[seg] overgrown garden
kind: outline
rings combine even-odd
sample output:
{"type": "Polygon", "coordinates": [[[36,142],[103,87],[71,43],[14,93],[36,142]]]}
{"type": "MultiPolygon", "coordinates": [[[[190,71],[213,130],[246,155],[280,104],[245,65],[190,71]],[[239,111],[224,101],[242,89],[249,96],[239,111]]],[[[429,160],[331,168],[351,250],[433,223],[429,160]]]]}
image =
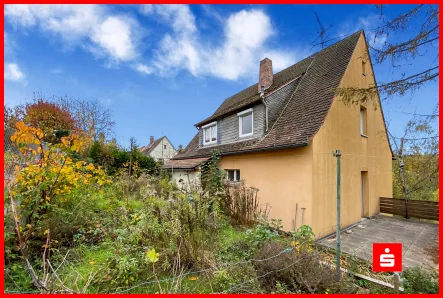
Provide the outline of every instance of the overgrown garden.
{"type": "MultiPolygon", "coordinates": [[[[315,244],[315,236],[308,225],[296,231],[283,233],[280,220],[268,218],[269,208],[260,203],[259,190],[241,185],[232,186],[224,181],[225,176],[217,166],[217,152],[203,168],[202,185],[191,189],[180,189],[159,169],[159,165],[133,148],[125,151],[114,143],[92,137],[83,130],[73,128],[55,138],[54,131],[25,121],[17,121],[11,139],[13,146],[9,155],[5,155],[5,170],[11,174],[5,177],[5,256],[5,291],[9,293],[354,293],[364,290],[372,292],[389,292],[389,289],[375,287],[344,273],[336,280],[329,252],[323,250],[315,244]]],[[[438,276],[418,270],[403,273],[405,292],[438,292],[438,276]]],[[[344,257],[343,262],[356,265],[344,257]]],[[[383,275],[388,282],[392,276],[383,275]]]]}

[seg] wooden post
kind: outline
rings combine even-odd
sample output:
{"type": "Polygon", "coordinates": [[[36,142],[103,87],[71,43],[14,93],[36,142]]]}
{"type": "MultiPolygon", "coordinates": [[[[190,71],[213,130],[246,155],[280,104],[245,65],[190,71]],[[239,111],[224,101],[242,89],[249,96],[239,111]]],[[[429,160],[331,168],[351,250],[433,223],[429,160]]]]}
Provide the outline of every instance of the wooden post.
{"type": "Polygon", "coordinates": [[[394,289],[395,293],[399,294],[397,293],[401,292],[399,291],[400,285],[400,277],[398,272],[395,272],[394,275],[394,289]]]}

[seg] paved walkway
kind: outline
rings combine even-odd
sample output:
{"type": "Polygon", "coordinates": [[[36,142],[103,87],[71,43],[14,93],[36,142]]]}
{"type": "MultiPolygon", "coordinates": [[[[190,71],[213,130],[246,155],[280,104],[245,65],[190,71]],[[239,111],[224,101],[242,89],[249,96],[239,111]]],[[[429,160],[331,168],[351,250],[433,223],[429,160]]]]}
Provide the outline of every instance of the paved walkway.
{"type": "MultiPolygon", "coordinates": [[[[438,270],[438,262],[439,264],[438,233],[439,225],[411,219],[407,220],[403,218],[382,215],[378,215],[371,219],[362,220],[357,226],[341,233],[341,247],[343,252],[354,255],[372,262],[372,243],[377,242],[401,242],[403,245],[403,269],[417,266],[426,269],[433,269],[438,270]]],[[[336,247],[335,235],[329,238],[321,240],[319,244],[332,248],[336,247]]]]}

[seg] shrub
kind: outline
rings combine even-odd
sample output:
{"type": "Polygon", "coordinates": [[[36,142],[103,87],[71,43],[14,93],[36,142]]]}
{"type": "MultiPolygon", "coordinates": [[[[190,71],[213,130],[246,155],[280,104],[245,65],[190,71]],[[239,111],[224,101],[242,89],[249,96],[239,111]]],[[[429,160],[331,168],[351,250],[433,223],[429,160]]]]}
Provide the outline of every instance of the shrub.
{"type": "Polygon", "coordinates": [[[291,246],[297,247],[298,249],[303,248],[301,247],[310,249],[313,245],[315,240],[315,235],[313,232],[311,227],[307,225],[302,225],[298,230],[293,232],[292,235],[293,242],[291,242],[291,246]]]}
{"type": "Polygon", "coordinates": [[[228,181],[224,185],[224,211],[231,219],[233,224],[248,226],[255,224],[261,217],[266,217],[269,212],[267,206],[263,209],[259,203],[258,195],[258,189],[251,187],[245,187],[243,183],[239,185],[231,185],[228,181]]]}
{"type": "Polygon", "coordinates": [[[245,240],[246,242],[250,247],[252,251],[260,247],[264,244],[271,241],[276,241],[279,237],[279,236],[278,232],[272,229],[271,228],[269,224],[265,222],[264,222],[257,225],[253,228],[247,230],[245,234],[245,240]]]}
{"type": "Polygon", "coordinates": [[[276,288],[277,284],[291,292],[316,293],[336,293],[346,291],[347,283],[344,277],[340,282],[336,282],[334,278],[335,275],[332,269],[320,263],[320,259],[315,252],[309,252],[303,248],[299,250],[285,247],[281,242],[271,242],[263,245],[254,257],[254,260],[262,260],[253,262],[259,276],[263,276],[260,280],[261,285],[267,292],[271,292],[276,288]]]}
{"type": "Polygon", "coordinates": [[[439,286],[438,273],[434,272],[429,272],[421,269],[417,267],[411,267],[413,268],[408,268],[403,271],[402,276],[404,279],[403,283],[404,289],[406,293],[428,293],[430,294],[439,293],[439,286]]]}
{"type": "Polygon", "coordinates": [[[259,284],[256,272],[251,264],[247,263],[241,263],[236,265],[230,266],[215,272],[214,277],[213,291],[216,293],[261,293],[260,284],[259,284]]]}

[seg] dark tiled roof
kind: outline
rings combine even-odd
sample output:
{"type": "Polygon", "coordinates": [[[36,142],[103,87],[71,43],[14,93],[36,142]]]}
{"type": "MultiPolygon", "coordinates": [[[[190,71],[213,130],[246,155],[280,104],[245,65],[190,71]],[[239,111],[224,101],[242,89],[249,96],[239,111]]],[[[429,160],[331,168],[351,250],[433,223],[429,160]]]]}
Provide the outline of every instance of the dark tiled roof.
{"type": "Polygon", "coordinates": [[[203,158],[186,159],[180,160],[169,160],[166,164],[162,166],[163,168],[172,169],[194,169],[200,165],[204,162],[209,159],[209,157],[205,157],[203,158]]]}
{"type": "MultiPolygon", "coordinates": [[[[213,115],[198,123],[194,126],[200,126],[215,120],[232,112],[234,112],[240,109],[253,104],[261,100],[260,94],[258,92],[258,82],[244,90],[225,100],[215,112],[213,115]]],[[[290,81],[304,74],[310,62],[310,58],[307,58],[275,74],[274,75],[273,84],[266,90],[265,95],[271,93],[290,81]]]]}
{"type": "MultiPolygon", "coordinates": [[[[269,130],[262,138],[211,147],[199,148],[198,134],[194,137],[182,153],[178,154],[174,159],[182,159],[194,157],[208,156],[213,149],[218,149],[224,155],[244,152],[275,149],[307,145],[324,122],[334,96],[334,89],[338,87],[346,69],[362,31],[358,31],[350,36],[295,64],[274,75],[274,84],[266,91],[265,96],[284,84],[298,77],[302,76],[294,90],[285,100],[284,107],[280,115],[274,123],[270,123],[269,130]]],[[[252,104],[260,99],[256,84],[225,100],[212,116],[200,122],[196,126],[212,121],[240,108],[252,104]]]]}
{"type": "Polygon", "coordinates": [[[143,153],[147,155],[149,155],[156,147],[166,136],[164,136],[160,138],[151,143],[146,146],[140,147],[138,150],[143,153]]]}

